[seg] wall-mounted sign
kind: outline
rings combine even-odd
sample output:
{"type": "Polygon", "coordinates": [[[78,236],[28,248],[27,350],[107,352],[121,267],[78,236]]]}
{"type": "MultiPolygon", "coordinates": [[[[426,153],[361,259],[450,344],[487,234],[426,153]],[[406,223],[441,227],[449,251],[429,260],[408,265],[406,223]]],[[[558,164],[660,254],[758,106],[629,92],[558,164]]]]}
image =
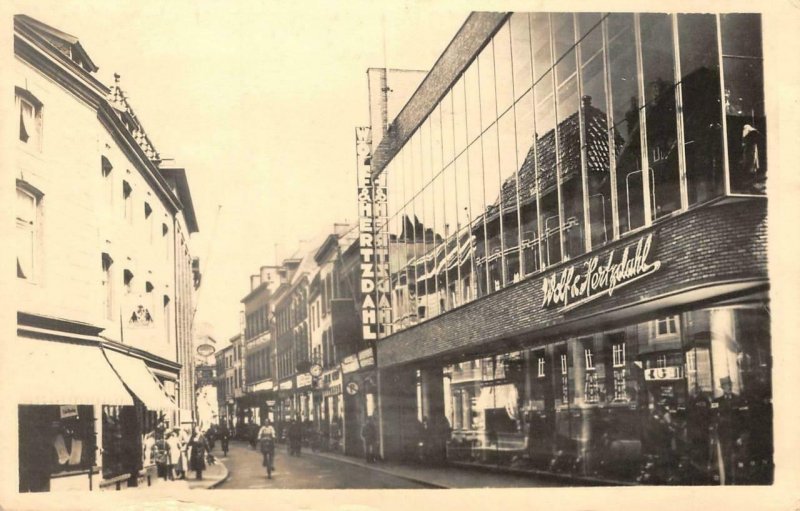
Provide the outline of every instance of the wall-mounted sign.
{"type": "Polygon", "coordinates": [[[667,367],[644,369],[644,374],[645,380],[650,381],[673,380],[677,380],[683,378],[682,368],[679,366],[667,366],[667,367]]]}
{"type": "Polygon", "coordinates": [[[390,291],[387,220],[388,216],[388,201],[385,172],[373,177],[370,164],[372,139],[370,127],[356,127],[356,136],[359,224],[359,239],[361,259],[361,277],[360,281],[361,301],[361,322],[362,336],[364,340],[376,340],[379,335],[383,336],[391,334],[392,322],[392,311],[390,301],[390,291]]]}
{"type": "Polygon", "coordinates": [[[297,380],[297,388],[301,388],[309,386],[312,384],[312,376],[307,373],[301,373],[296,376],[297,380]]]}
{"type": "Polygon", "coordinates": [[[282,390],[290,390],[294,388],[294,381],[292,380],[286,380],[288,381],[281,382],[279,385],[279,389],[282,390]]]}
{"type": "Polygon", "coordinates": [[[78,417],[78,410],[76,405],[60,405],[60,417],[61,419],[73,417],[78,417]]]}
{"type": "Polygon", "coordinates": [[[346,386],[346,390],[349,395],[353,395],[357,394],[359,390],[359,384],[354,381],[349,383],[346,386]]]}
{"type": "Polygon", "coordinates": [[[357,371],[360,367],[358,359],[355,355],[351,355],[344,358],[341,363],[342,372],[346,374],[352,372],[357,371]]]}
{"type": "Polygon", "coordinates": [[[196,348],[198,355],[205,357],[212,355],[215,351],[215,347],[210,344],[205,343],[200,345],[196,348]]]}
{"type": "Polygon", "coordinates": [[[543,296],[542,307],[559,306],[566,310],[582,305],[603,296],[611,296],[614,291],[653,273],[661,267],[661,261],[648,261],[654,234],[650,233],[633,244],[626,246],[619,257],[616,257],[617,251],[612,249],[602,260],[600,255],[594,256],[581,264],[568,267],[560,272],[544,277],[542,286],[543,296]]]}

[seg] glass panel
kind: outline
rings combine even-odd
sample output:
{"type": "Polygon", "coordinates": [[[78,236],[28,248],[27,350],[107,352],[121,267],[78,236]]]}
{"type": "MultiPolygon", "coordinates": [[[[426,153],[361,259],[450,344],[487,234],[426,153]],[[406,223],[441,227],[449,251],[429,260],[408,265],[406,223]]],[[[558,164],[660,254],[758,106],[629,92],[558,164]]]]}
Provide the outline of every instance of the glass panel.
{"type": "MultiPolygon", "coordinates": [[[[551,13],[552,32],[554,44],[554,56],[558,66],[562,66],[560,60],[564,54],[574,46],[575,42],[574,18],[572,13],[551,13]]],[[[572,62],[564,62],[563,76],[567,76],[575,71],[575,63],[573,58],[572,62]]]]}
{"type": "Polygon", "coordinates": [[[517,160],[515,122],[514,111],[509,111],[498,120],[500,169],[500,177],[502,184],[501,192],[503,232],[502,249],[505,259],[505,284],[509,284],[520,280],[519,227],[517,200],[517,160]]]}
{"type": "Polygon", "coordinates": [[[532,36],[534,61],[534,82],[538,82],[543,75],[552,67],[552,62],[550,32],[550,22],[549,15],[545,13],[535,13],[531,15],[532,36]]]}
{"type": "MultiPolygon", "coordinates": [[[[606,104],[605,69],[601,40],[590,37],[581,41],[581,55],[584,62],[581,75],[583,91],[582,107],[584,138],[584,154],[587,175],[591,248],[600,246],[613,238],[613,221],[609,154],[610,156],[606,104]],[[591,59],[583,59],[586,55],[592,55],[591,59]]],[[[601,32],[599,25],[592,33],[601,32]]]]}
{"type": "Polygon", "coordinates": [[[461,304],[474,299],[474,293],[471,288],[472,264],[471,260],[472,238],[470,226],[471,215],[470,208],[470,198],[468,156],[465,151],[456,161],[456,198],[459,218],[458,229],[457,256],[454,261],[458,268],[459,284],[459,292],[461,296],[461,304]]]}
{"type": "Polygon", "coordinates": [[[444,170],[445,214],[446,249],[444,269],[446,273],[447,280],[446,285],[446,302],[448,309],[455,307],[459,304],[455,291],[458,284],[458,274],[457,267],[454,263],[457,259],[457,248],[456,244],[457,238],[459,215],[456,199],[456,194],[455,165],[451,164],[444,170]]]}
{"type": "Polygon", "coordinates": [[[679,14],[678,18],[684,139],[688,201],[690,205],[724,194],[724,175],[719,65],[717,43],[716,16],[708,14],[679,14]]]}
{"type": "Polygon", "coordinates": [[[517,99],[529,91],[532,86],[532,62],[529,19],[528,14],[514,13],[510,19],[511,42],[512,46],[513,79],[515,99],[517,99]]]}
{"type": "Polygon", "coordinates": [[[453,161],[454,155],[454,136],[453,113],[453,96],[452,91],[449,91],[440,104],[441,111],[442,129],[443,164],[448,165],[453,161]]]}
{"type": "Polygon", "coordinates": [[[730,189],[732,193],[766,194],[767,159],[766,146],[766,125],[763,86],[763,63],[761,59],[761,25],[760,14],[727,14],[721,16],[725,94],[728,147],[728,162],[730,173],[730,189]]]}
{"type": "Polygon", "coordinates": [[[491,43],[484,48],[479,56],[478,61],[481,113],[481,126],[484,131],[497,119],[496,97],[494,71],[493,45],[491,43]]]}
{"type": "Polygon", "coordinates": [[[446,273],[444,269],[445,259],[445,251],[446,247],[445,242],[446,237],[445,202],[444,174],[441,173],[434,178],[433,185],[433,209],[435,230],[437,243],[435,251],[436,283],[436,287],[438,294],[437,303],[440,311],[446,310],[446,303],[442,300],[447,283],[446,278],[446,273]]]}
{"type": "MultiPolygon", "coordinates": [[[[602,45],[602,31],[600,25],[603,15],[602,13],[576,13],[578,24],[578,39],[583,41],[582,48],[596,49],[602,45]]],[[[582,63],[588,61],[593,55],[591,54],[582,54],[582,63]]]]}
{"type": "Polygon", "coordinates": [[[538,233],[536,205],[536,189],[535,148],[533,144],[533,95],[532,91],[521,98],[516,105],[517,154],[518,170],[518,199],[521,210],[522,268],[522,274],[527,275],[537,270],[539,266],[538,233]]]}
{"type": "Polygon", "coordinates": [[[479,89],[478,63],[476,58],[467,70],[464,75],[466,99],[466,106],[467,128],[468,141],[471,142],[477,139],[481,132],[481,107],[479,89]]]}
{"type": "Polygon", "coordinates": [[[501,29],[496,34],[493,39],[496,93],[497,97],[497,111],[499,115],[506,111],[511,105],[514,99],[513,94],[513,87],[514,83],[512,69],[511,45],[509,24],[505,23],[501,29]]]}
{"type": "Polygon", "coordinates": [[[567,258],[572,258],[585,252],[583,200],[581,166],[580,123],[578,113],[579,102],[577,76],[574,72],[566,78],[559,73],[563,70],[575,70],[575,50],[570,50],[557,67],[557,79],[560,84],[557,91],[558,133],[558,149],[561,172],[563,229],[564,245],[567,258]]]}
{"type": "Polygon", "coordinates": [[[413,191],[412,198],[418,195],[424,185],[421,146],[421,139],[420,130],[417,130],[412,137],[410,141],[412,172],[413,178],[413,191]]]}
{"type": "Polygon", "coordinates": [[[722,45],[723,55],[740,56],[745,56],[758,58],[762,58],[761,14],[730,13],[721,15],[722,45]]]}
{"type": "Polygon", "coordinates": [[[422,199],[423,205],[423,222],[425,226],[425,258],[424,262],[425,272],[426,298],[426,307],[427,317],[431,317],[439,314],[439,306],[437,294],[437,283],[435,278],[436,264],[436,250],[441,242],[441,236],[436,229],[436,224],[434,214],[434,186],[430,182],[423,191],[422,199]]]}
{"type": "Polygon", "coordinates": [[[648,161],[651,175],[650,186],[653,198],[651,206],[653,218],[658,218],[681,208],[679,166],[677,144],[674,59],[671,16],[666,14],[641,14],[642,56],[646,106],[648,161]]]}
{"type": "Polygon", "coordinates": [[[455,152],[456,156],[466,149],[467,139],[466,101],[464,78],[463,76],[457,81],[452,90],[453,100],[455,152]]]}
{"type": "Polygon", "coordinates": [[[633,27],[633,16],[629,14],[611,14],[608,18],[609,46],[608,50],[609,72],[611,82],[612,118],[616,166],[619,225],[620,234],[641,227],[644,223],[643,186],[641,164],[641,149],[639,125],[637,71],[633,27]]]}
{"type": "Polygon", "coordinates": [[[483,145],[484,183],[487,206],[486,211],[486,224],[488,243],[487,251],[489,262],[489,292],[496,292],[502,285],[502,250],[499,208],[500,192],[499,158],[497,125],[493,125],[482,137],[483,145]]]}
{"type": "Polygon", "coordinates": [[[540,212],[543,229],[544,245],[543,251],[545,267],[558,263],[561,259],[561,241],[560,218],[557,193],[556,166],[555,119],[555,108],[551,74],[547,73],[542,80],[537,83],[534,88],[536,102],[535,117],[537,156],[537,165],[540,187],[540,195],[541,207],[540,212]]]}
{"type": "Polygon", "coordinates": [[[468,149],[468,155],[470,186],[470,210],[472,218],[472,233],[475,244],[475,283],[478,296],[484,296],[487,292],[486,277],[487,273],[486,246],[484,227],[484,214],[486,206],[484,198],[483,158],[480,141],[476,141],[468,149]]]}

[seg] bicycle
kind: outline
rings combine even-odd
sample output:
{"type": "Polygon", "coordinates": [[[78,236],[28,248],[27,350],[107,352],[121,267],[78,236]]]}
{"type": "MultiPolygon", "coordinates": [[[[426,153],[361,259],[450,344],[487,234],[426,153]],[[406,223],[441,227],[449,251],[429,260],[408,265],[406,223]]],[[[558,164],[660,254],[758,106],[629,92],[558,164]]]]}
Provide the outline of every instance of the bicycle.
{"type": "Polygon", "coordinates": [[[263,456],[262,466],[266,467],[267,473],[268,478],[271,479],[272,473],[274,470],[274,463],[275,447],[274,440],[268,439],[262,439],[262,443],[261,448],[263,456]]]}

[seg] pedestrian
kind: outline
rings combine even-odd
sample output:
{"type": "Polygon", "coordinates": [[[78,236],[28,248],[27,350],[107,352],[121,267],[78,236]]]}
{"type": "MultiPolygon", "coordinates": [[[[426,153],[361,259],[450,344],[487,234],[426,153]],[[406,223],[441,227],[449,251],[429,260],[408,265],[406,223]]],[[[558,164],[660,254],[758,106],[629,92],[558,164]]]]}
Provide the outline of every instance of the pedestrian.
{"type": "Polygon", "coordinates": [[[257,436],[262,454],[262,466],[266,468],[267,472],[267,476],[271,479],[271,475],[274,470],[274,459],[276,435],[275,430],[268,419],[264,419],[263,425],[259,430],[257,436]]]}
{"type": "Polygon", "coordinates": [[[157,472],[158,476],[163,478],[166,482],[168,478],[167,465],[168,467],[169,454],[168,447],[162,431],[158,431],[156,434],[156,440],[152,449],[152,459],[155,463],[157,467],[157,472]]]}
{"type": "Polygon", "coordinates": [[[289,447],[289,451],[291,455],[300,456],[301,452],[302,436],[302,426],[298,418],[294,418],[290,424],[288,433],[289,447]]]}
{"type": "Polygon", "coordinates": [[[230,434],[227,426],[223,424],[219,429],[219,436],[222,450],[224,456],[227,456],[229,447],[229,440],[230,434]]]}
{"type": "Polygon", "coordinates": [[[362,428],[361,435],[364,442],[365,456],[366,463],[374,463],[377,458],[376,451],[377,453],[377,438],[378,434],[376,425],[372,416],[368,416],[362,428]]]}
{"type": "Polygon", "coordinates": [[[180,449],[180,456],[177,471],[180,479],[185,479],[186,475],[189,470],[188,443],[190,436],[189,432],[185,429],[180,429],[176,428],[177,437],[179,441],[180,449]]]}
{"type": "Polygon", "coordinates": [[[176,467],[180,469],[181,447],[180,441],[178,435],[175,431],[172,431],[167,434],[166,441],[168,453],[168,459],[167,468],[169,480],[175,480],[176,476],[176,467]]]}
{"type": "Polygon", "coordinates": [[[196,473],[196,479],[202,480],[202,473],[206,467],[205,457],[208,450],[208,445],[204,436],[200,431],[199,427],[196,426],[193,433],[188,442],[189,454],[189,469],[196,473]]]}

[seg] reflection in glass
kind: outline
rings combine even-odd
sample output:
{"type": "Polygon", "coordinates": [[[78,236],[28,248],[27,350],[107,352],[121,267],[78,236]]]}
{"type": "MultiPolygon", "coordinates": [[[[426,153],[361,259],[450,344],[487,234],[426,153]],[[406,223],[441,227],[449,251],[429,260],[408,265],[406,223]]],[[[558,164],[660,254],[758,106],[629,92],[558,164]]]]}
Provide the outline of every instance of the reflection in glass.
{"type": "Polygon", "coordinates": [[[766,194],[767,159],[766,146],[766,127],[763,86],[763,63],[760,56],[761,27],[760,14],[726,14],[720,15],[722,31],[723,61],[725,92],[725,105],[728,143],[728,161],[730,176],[730,189],[732,193],[759,194],[766,194]],[[734,40],[747,36],[746,42],[752,41],[751,46],[734,40]]]}
{"type": "Polygon", "coordinates": [[[565,258],[572,258],[585,252],[582,178],[581,173],[581,144],[580,121],[578,113],[579,104],[577,75],[574,71],[576,55],[574,48],[566,54],[556,68],[557,74],[558,149],[561,178],[561,192],[563,231],[565,258]],[[572,73],[568,75],[561,75],[562,69],[572,73]]]}
{"type": "Polygon", "coordinates": [[[514,83],[512,71],[512,67],[511,44],[509,23],[507,21],[493,38],[495,83],[498,116],[503,114],[511,105],[514,99],[513,88],[514,83]]]}
{"type": "Polygon", "coordinates": [[[500,199],[500,183],[498,137],[497,125],[493,124],[482,136],[483,154],[484,186],[487,205],[486,211],[487,249],[487,258],[489,266],[489,293],[494,292],[502,288],[503,278],[502,247],[499,203],[500,199]]]}
{"type": "Polygon", "coordinates": [[[689,205],[705,201],[724,193],[724,176],[722,130],[722,109],[720,95],[719,57],[717,47],[716,15],[708,14],[678,14],[681,80],[681,89],[687,188],[689,205]]]}
{"type": "Polygon", "coordinates": [[[641,148],[639,124],[637,71],[635,50],[636,46],[633,30],[633,14],[611,14],[608,18],[609,38],[608,53],[613,119],[613,134],[616,171],[619,229],[621,234],[645,225],[644,213],[643,186],[641,163],[641,148]]]}
{"type": "Polygon", "coordinates": [[[552,76],[549,72],[544,78],[535,85],[534,90],[536,103],[535,114],[535,126],[536,154],[541,205],[540,212],[544,241],[543,253],[545,267],[561,262],[561,234],[556,171],[555,113],[552,76]]]}
{"type": "MultiPolygon", "coordinates": [[[[583,137],[588,193],[591,248],[595,248],[613,239],[613,216],[612,207],[608,128],[606,109],[605,67],[602,43],[602,32],[600,25],[596,25],[591,34],[599,33],[601,37],[598,39],[592,35],[583,39],[580,44],[582,65],[581,75],[583,94],[581,107],[584,138],[583,137]]],[[[581,17],[581,28],[583,28],[583,17],[581,17]]],[[[588,22],[595,21],[591,17],[588,22]]]]}
{"type": "Polygon", "coordinates": [[[522,13],[514,13],[510,19],[511,42],[512,48],[513,80],[515,100],[528,92],[532,86],[532,63],[530,33],[529,15],[522,13]]]}
{"type": "Polygon", "coordinates": [[[501,197],[501,210],[503,229],[503,252],[505,259],[505,284],[509,284],[520,280],[521,276],[519,245],[519,238],[520,234],[517,201],[517,158],[514,110],[506,112],[499,120],[498,124],[500,167],[500,175],[502,180],[501,197]]]}
{"type": "Polygon", "coordinates": [[[676,117],[675,81],[671,16],[666,14],[642,14],[640,18],[642,38],[642,55],[646,108],[648,163],[651,174],[650,187],[653,199],[651,206],[652,215],[654,219],[678,210],[681,206],[676,117]]]}

